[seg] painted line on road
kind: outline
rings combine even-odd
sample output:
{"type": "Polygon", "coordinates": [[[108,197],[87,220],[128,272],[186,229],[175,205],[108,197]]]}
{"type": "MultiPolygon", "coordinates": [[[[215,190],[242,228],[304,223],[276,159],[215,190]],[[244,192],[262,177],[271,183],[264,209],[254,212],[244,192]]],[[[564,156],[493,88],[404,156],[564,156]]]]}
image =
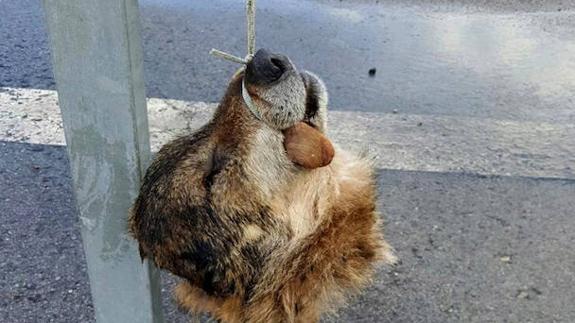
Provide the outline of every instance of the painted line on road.
{"type": "MultiPolygon", "coordinates": [[[[491,175],[560,178],[575,179],[575,125],[534,122],[522,122],[442,116],[372,113],[348,111],[330,111],[328,124],[330,137],[341,146],[374,156],[377,167],[397,170],[443,172],[460,172],[491,175]]],[[[0,140],[55,145],[65,145],[62,124],[55,91],[28,89],[0,88],[0,140]]],[[[211,103],[193,102],[152,98],[148,100],[150,131],[152,150],[157,151],[161,145],[178,135],[197,129],[209,119],[216,105],[211,103]]]]}

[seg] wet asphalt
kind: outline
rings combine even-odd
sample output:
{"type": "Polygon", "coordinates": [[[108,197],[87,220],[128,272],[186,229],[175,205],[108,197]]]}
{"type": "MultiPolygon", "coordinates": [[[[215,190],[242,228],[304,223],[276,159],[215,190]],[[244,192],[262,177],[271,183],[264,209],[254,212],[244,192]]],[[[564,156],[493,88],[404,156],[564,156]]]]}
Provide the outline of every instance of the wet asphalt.
{"type": "MultiPolygon", "coordinates": [[[[300,68],[314,71],[323,78],[330,90],[331,109],[418,114],[465,116],[509,120],[521,120],[555,122],[575,122],[572,111],[575,80],[575,2],[558,0],[544,1],[467,1],[347,1],[267,0],[258,2],[257,23],[257,45],[287,54],[300,68]],[[375,69],[375,75],[369,76],[369,69],[375,69]]],[[[240,55],[245,53],[245,16],[242,1],[222,0],[142,0],[141,5],[147,89],[148,96],[196,101],[217,102],[220,98],[227,80],[238,66],[209,56],[208,51],[214,47],[240,55]]],[[[43,88],[54,88],[43,18],[39,0],[2,0],[0,8],[0,86],[43,88]]]]}
{"type": "MultiPolygon", "coordinates": [[[[561,123],[574,123],[575,63],[575,1],[466,1],[382,1],[330,1],[260,0],[257,20],[258,45],[288,54],[298,66],[318,73],[329,86],[333,109],[472,117],[488,119],[561,123]],[[367,73],[375,67],[375,76],[367,73]]],[[[575,255],[572,247],[575,242],[575,182],[571,180],[412,171],[380,170],[381,209],[385,215],[387,237],[397,250],[401,262],[396,268],[382,268],[372,286],[331,322],[575,322],[575,255]]],[[[65,151],[62,147],[0,142],[0,322],[93,322],[93,313],[65,151]]],[[[206,52],[213,47],[241,55],[245,50],[244,15],[241,1],[142,0],[141,5],[148,96],[201,101],[217,101],[235,65],[209,57],[206,52]]],[[[42,9],[38,0],[0,0],[0,86],[54,89],[42,9]]],[[[169,322],[187,322],[184,314],[176,310],[165,287],[165,308],[169,322]]]]}

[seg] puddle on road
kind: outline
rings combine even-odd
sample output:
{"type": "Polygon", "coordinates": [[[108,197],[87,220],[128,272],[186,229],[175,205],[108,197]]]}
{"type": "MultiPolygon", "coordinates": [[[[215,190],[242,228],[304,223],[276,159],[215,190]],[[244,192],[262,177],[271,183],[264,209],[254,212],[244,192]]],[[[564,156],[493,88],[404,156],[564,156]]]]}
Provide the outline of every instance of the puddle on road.
{"type": "MultiPolygon", "coordinates": [[[[424,10],[384,5],[286,0],[258,1],[257,32],[259,45],[288,54],[297,65],[311,70],[322,76],[331,91],[331,100],[333,108],[386,112],[397,110],[402,113],[469,116],[501,119],[564,122],[575,122],[574,99],[575,81],[575,12],[505,13],[428,12],[424,10]],[[367,75],[370,68],[378,69],[374,77],[367,75]]],[[[240,54],[244,51],[244,16],[243,1],[143,0],[144,13],[157,16],[144,22],[150,24],[168,17],[169,31],[163,32],[177,34],[179,39],[194,38],[199,40],[182,55],[190,62],[206,53],[212,47],[232,48],[240,54]]],[[[164,83],[165,92],[176,98],[188,98],[177,88],[164,83]]],[[[218,101],[218,94],[191,93],[195,100],[218,101]]],[[[163,69],[178,71],[179,60],[175,59],[163,69]]],[[[220,72],[195,70],[194,78],[202,78],[204,74],[220,72]]],[[[204,77],[215,80],[228,78],[212,74],[204,77]]],[[[190,79],[190,84],[181,90],[189,91],[195,82],[190,79]]],[[[153,47],[153,42],[148,42],[146,47],[153,47]]]]}

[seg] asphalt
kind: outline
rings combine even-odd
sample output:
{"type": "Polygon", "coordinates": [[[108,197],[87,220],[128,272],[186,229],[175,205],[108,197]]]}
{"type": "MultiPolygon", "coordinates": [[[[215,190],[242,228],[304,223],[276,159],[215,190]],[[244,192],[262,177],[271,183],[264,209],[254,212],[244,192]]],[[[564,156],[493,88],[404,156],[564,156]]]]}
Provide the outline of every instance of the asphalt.
{"type": "MultiPolygon", "coordinates": [[[[409,114],[465,116],[513,120],[523,120],[574,123],[570,107],[574,104],[572,94],[575,90],[575,2],[563,0],[522,0],[502,1],[436,0],[432,1],[366,0],[355,1],[311,0],[266,0],[258,3],[257,28],[257,45],[289,55],[298,66],[315,72],[323,78],[331,91],[331,109],[382,112],[398,111],[409,114]],[[373,77],[368,73],[371,68],[377,69],[373,77]]],[[[245,17],[242,1],[218,0],[141,0],[141,9],[146,81],[148,96],[193,101],[216,102],[222,95],[221,87],[238,66],[219,60],[207,54],[213,46],[242,56],[245,51],[245,17]]],[[[54,89],[41,0],[2,0],[0,6],[0,41],[0,86],[9,87],[54,89]]]]}
{"type": "MultiPolygon", "coordinates": [[[[428,150],[440,157],[432,163],[426,154],[385,156],[394,167],[381,163],[379,173],[380,208],[385,216],[385,232],[402,261],[394,268],[381,268],[372,286],[327,322],[575,322],[575,181],[573,177],[572,131],[575,79],[575,2],[562,0],[516,0],[504,1],[422,0],[294,1],[258,1],[258,44],[288,54],[300,66],[316,72],[328,83],[333,110],[343,110],[338,118],[386,125],[376,149],[385,153],[405,144],[413,152],[428,150]],[[358,112],[373,112],[370,118],[358,119],[358,112]],[[425,129],[437,145],[427,146],[425,129]],[[377,69],[373,78],[367,74],[370,68],[377,69]],[[495,144],[504,148],[481,150],[495,144]]],[[[0,322],[93,322],[93,310],[64,146],[30,143],[32,136],[13,137],[11,122],[0,122],[0,179],[0,322]]],[[[142,25],[144,40],[147,93],[151,97],[217,102],[226,80],[237,66],[207,56],[211,46],[238,54],[244,53],[243,10],[239,1],[142,0],[142,25]]],[[[43,14],[39,0],[0,0],[0,87],[54,89],[43,14]]],[[[176,309],[168,292],[175,279],[164,274],[164,309],[169,322],[188,322],[187,316],[176,309]]],[[[355,127],[358,141],[378,143],[355,127]]],[[[47,137],[41,127],[34,129],[34,136],[47,137]]],[[[20,117],[17,104],[10,110],[20,117]]],[[[2,121],[13,116],[0,113],[2,121]]],[[[340,132],[349,137],[353,129],[340,132]]]]}
{"type": "MultiPolygon", "coordinates": [[[[408,171],[379,170],[380,208],[385,216],[385,232],[402,261],[394,268],[382,268],[375,279],[374,284],[336,316],[323,321],[331,322],[575,322],[575,288],[575,251],[572,247],[575,240],[575,222],[572,217],[575,206],[575,181],[567,180],[408,171]]],[[[0,322],[93,322],[92,310],[78,223],[73,203],[70,175],[64,147],[10,142],[0,142],[0,185],[3,189],[0,207],[3,211],[0,226],[0,322]]],[[[169,287],[174,280],[166,276],[164,307],[168,322],[187,322],[188,317],[176,309],[169,296],[169,287]]]]}

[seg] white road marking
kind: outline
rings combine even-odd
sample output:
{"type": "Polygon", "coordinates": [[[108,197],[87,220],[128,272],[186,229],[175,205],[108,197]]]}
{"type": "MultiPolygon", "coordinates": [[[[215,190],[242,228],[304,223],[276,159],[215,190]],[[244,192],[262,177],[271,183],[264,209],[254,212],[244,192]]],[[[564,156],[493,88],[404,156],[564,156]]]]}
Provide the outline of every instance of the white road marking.
{"type": "MultiPolygon", "coordinates": [[[[330,111],[328,125],[330,137],[341,146],[361,152],[365,151],[376,158],[376,165],[381,168],[412,171],[461,172],[488,175],[500,175],[575,179],[575,125],[534,122],[521,122],[459,117],[373,113],[346,111],[330,111]]],[[[64,134],[55,91],[28,89],[0,88],[0,140],[52,145],[65,145],[64,134]]],[[[158,99],[148,99],[150,131],[152,150],[157,151],[162,144],[178,135],[198,128],[208,120],[217,105],[209,103],[158,99]]]]}

